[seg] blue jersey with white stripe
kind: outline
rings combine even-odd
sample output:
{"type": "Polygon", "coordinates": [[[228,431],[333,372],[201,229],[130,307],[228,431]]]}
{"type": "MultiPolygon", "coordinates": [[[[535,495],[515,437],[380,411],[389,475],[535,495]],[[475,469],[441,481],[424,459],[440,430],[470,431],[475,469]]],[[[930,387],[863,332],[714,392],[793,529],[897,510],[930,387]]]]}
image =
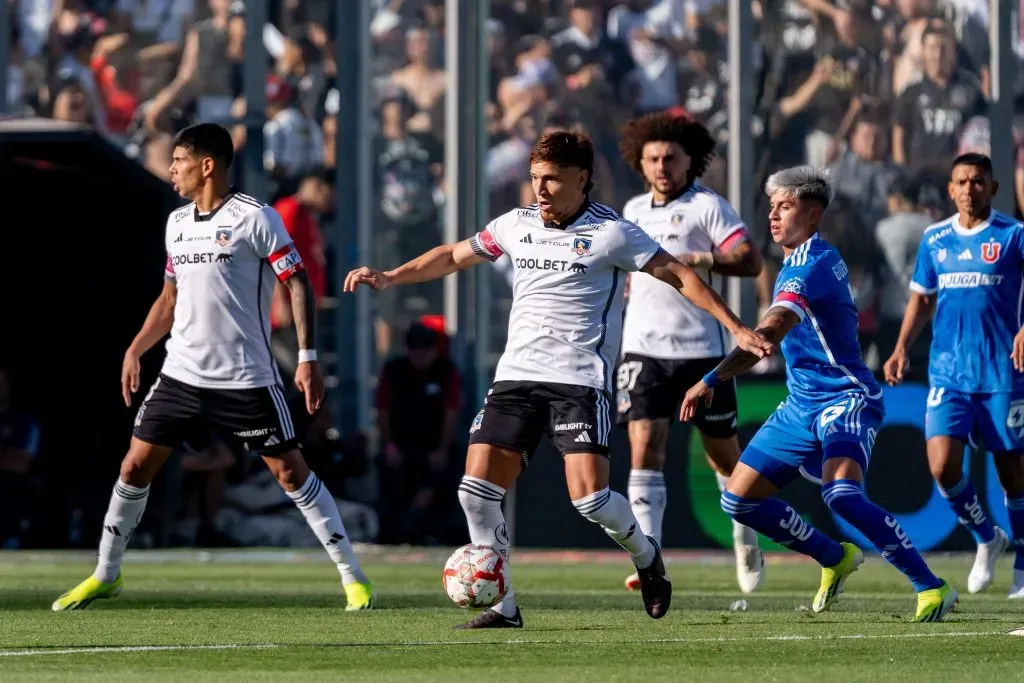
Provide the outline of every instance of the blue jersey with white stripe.
{"type": "Polygon", "coordinates": [[[871,401],[881,400],[881,390],[870,371],[863,362],[857,335],[858,316],[851,292],[846,265],[835,248],[815,234],[785,258],[775,286],[773,306],[785,307],[797,315],[801,322],[792,329],[784,339],[781,346],[786,362],[787,386],[792,400],[803,406],[812,407],[835,402],[840,395],[862,394],[871,401]]]}
{"type": "Polygon", "coordinates": [[[960,227],[957,214],[927,229],[920,244],[911,289],[919,293],[937,296],[929,365],[930,386],[948,388],[970,393],[1001,393],[1024,390],[1024,376],[1013,368],[1011,354],[1014,338],[1024,323],[1024,226],[1008,216],[993,210],[988,221],[971,230],[960,227]]]}

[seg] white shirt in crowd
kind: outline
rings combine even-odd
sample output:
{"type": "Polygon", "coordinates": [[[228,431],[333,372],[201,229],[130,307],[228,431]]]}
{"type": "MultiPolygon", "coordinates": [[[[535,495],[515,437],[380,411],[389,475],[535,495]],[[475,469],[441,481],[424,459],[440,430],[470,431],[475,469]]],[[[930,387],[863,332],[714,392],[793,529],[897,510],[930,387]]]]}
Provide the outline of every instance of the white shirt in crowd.
{"type": "MultiPolygon", "coordinates": [[[[729,335],[712,316],[697,307],[671,287],[651,276],[642,273],[631,276],[621,351],[662,359],[712,358],[725,355],[729,349],[729,335]]],[[[625,205],[623,214],[626,219],[637,224],[669,253],[676,257],[693,252],[727,251],[748,238],[747,226],[724,198],[695,182],[681,195],[663,205],[655,205],[651,192],[636,196],[625,205]]],[[[714,288],[721,284],[721,276],[708,272],[709,285],[714,288]]]]}
{"type": "Polygon", "coordinates": [[[163,374],[195,387],[226,389],[258,388],[281,383],[269,345],[271,301],[277,279],[284,281],[305,267],[277,211],[245,194],[234,192],[212,213],[200,214],[194,204],[175,210],[168,218],[165,240],[167,254],[165,277],[176,283],[177,294],[172,331],[167,343],[163,374]]]}
{"type": "Polygon", "coordinates": [[[310,172],[323,164],[324,141],[322,131],[316,121],[302,113],[299,109],[292,107],[280,112],[264,125],[265,150],[264,155],[264,166],[267,171],[281,168],[286,176],[297,177],[310,172]]]}
{"type": "Polygon", "coordinates": [[[492,261],[507,255],[515,270],[506,348],[498,364],[495,381],[525,381],[562,383],[610,391],[612,374],[621,338],[626,272],[640,270],[659,250],[658,244],[641,229],[602,204],[589,202],[562,228],[543,222],[536,207],[513,210],[499,217],[471,239],[475,253],[492,261]]]}

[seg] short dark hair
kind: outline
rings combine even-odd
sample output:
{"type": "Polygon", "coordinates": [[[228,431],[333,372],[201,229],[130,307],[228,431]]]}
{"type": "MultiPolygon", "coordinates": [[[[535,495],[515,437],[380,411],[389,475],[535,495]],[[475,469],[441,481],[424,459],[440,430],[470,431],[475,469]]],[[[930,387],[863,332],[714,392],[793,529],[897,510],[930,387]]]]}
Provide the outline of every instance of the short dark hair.
{"type": "Polygon", "coordinates": [[[944,39],[953,38],[948,27],[942,19],[933,19],[926,24],[921,34],[921,43],[923,44],[926,38],[931,35],[937,36],[944,39]]]}
{"type": "Polygon", "coordinates": [[[227,129],[217,124],[211,123],[200,123],[188,127],[180,131],[175,137],[172,144],[172,149],[180,147],[186,150],[192,155],[198,157],[210,157],[226,169],[232,165],[234,153],[231,136],[227,129]]]}
{"type": "Polygon", "coordinates": [[[967,165],[979,168],[991,176],[993,169],[991,159],[987,155],[972,152],[963,154],[957,157],[954,160],[951,166],[951,172],[960,166],[967,165]]]}
{"type": "Polygon", "coordinates": [[[529,160],[531,164],[538,162],[546,162],[555,164],[561,167],[577,167],[588,172],[588,178],[583,192],[589,193],[593,189],[594,149],[589,137],[581,133],[568,131],[553,131],[540,137],[531,152],[529,160]]]}
{"type": "Polygon", "coordinates": [[[645,145],[650,142],[673,142],[679,144],[687,155],[691,158],[691,164],[687,174],[687,182],[691,182],[703,175],[714,154],[716,143],[715,139],[704,125],[685,116],[679,116],[666,112],[657,112],[629,121],[621,128],[620,152],[623,159],[638,173],[642,174],[641,162],[645,145]]]}

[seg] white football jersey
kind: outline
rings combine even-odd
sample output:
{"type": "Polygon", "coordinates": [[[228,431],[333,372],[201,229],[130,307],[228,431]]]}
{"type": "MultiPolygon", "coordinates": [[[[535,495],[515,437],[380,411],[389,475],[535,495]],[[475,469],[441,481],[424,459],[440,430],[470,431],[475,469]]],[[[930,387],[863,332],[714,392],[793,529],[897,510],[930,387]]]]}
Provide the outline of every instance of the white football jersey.
{"type": "Polygon", "coordinates": [[[225,389],[259,388],[281,383],[270,348],[270,305],[277,279],[285,280],[305,267],[278,213],[250,196],[233,191],[213,212],[202,215],[194,203],[170,213],[165,239],[167,254],[165,277],[176,283],[177,295],[173,325],[161,373],[195,387],[225,389]]]}
{"type": "Polygon", "coordinates": [[[610,391],[612,374],[621,339],[626,271],[638,271],[658,252],[659,246],[643,231],[608,207],[589,201],[561,227],[541,220],[537,206],[513,210],[497,218],[470,240],[476,254],[493,261],[507,253],[514,268],[512,308],[510,314],[506,347],[498,365],[494,381],[526,381],[564,383],[610,391]]]}
{"type": "MultiPolygon", "coordinates": [[[[662,359],[688,359],[724,356],[731,347],[727,333],[715,318],[692,303],[673,288],[651,276],[641,273],[631,277],[623,334],[622,351],[662,359]]],[[[655,205],[652,192],[636,196],[625,205],[623,214],[626,219],[639,225],[670,254],[677,256],[692,252],[725,252],[748,238],[747,227],[729,203],[722,197],[694,182],[683,194],[663,205],[655,205]]],[[[709,272],[707,276],[710,286],[717,289],[723,277],[709,272]]]]}

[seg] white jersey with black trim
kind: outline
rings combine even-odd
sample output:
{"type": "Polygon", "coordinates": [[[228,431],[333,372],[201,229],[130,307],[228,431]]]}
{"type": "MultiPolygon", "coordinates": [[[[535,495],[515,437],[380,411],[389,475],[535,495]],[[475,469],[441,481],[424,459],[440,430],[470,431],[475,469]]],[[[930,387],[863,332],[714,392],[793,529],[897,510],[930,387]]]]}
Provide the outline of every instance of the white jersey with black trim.
{"type": "MultiPolygon", "coordinates": [[[[670,286],[645,273],[631,276],[623,334],[622,352],[672,360],[710,358],[727,354],[728,335],[715,318],[695,305],[670,286]]],[[[670,254],[677,257],[690,252],[726,252],[748,239],[747,226],[723,197],[694,182],[690,187],[677,197],[663,204],[655,204],[652,192],[636,196],[624,206],[623,216],[641,227],[670,254]]],[[[708,271],[706,278],[713,289],[720,284],[722,278],[708,271]]]]}
{"type": "Polygon", "coordinates": [[[276,280],[285,280],[305,267],[278,213],[272,208],[247,195],[233,190],[216,209],[207,214],[200,214],[195,203],[173,211],[168,218],[165,241],[167,253],[165,277],[176,284],[177,294],[173,324],[162,371],[167,376],[196,387],[227,389],[259,388],[281,383],[269,345],[270,326],[269,313],[276,280]]]}
{"type": "Polygon", "coordinates": [[[495,381],[526,381],[564,383],[610,391],[612,371],[621,340],[626,271],[639,271],[659,250],[658,244],[637,226],[629,222],[607,206],[587,201],[576,214],[559,226],[542,220],[536,206],[513,210],[497,218],[470,240],[476,254],[492,261],[507,253],[514,268],[513,303],[509,319],[507,344],[496,371],[495,381]]]}

